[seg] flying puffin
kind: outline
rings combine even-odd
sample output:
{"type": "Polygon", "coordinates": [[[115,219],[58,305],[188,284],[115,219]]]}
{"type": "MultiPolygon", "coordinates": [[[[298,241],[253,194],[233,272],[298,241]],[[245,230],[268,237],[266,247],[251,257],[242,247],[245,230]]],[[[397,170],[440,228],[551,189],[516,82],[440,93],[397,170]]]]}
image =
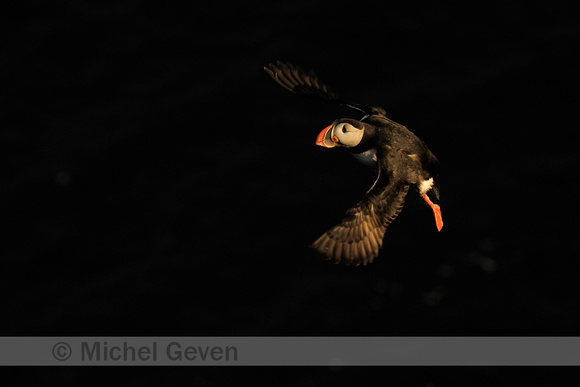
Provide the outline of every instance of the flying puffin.
{"type": "Polygon", "coordinates": [[[387,226],[398,216],[402,209],[410,186],[414,186],[422,198],[430,207],[434,214],[436,226],[439,232],[443,225],[440,207],[432,202],[428,194],[439,200],[439,162],[423,141],[404,126],[388,118],[385,109],[345,101],[319,80],[312,70],[306,72],[298,66],[278,61],[263,68],[279,85],[292,92],[301,96],[319,99],[327,103],[341,105],[360,111],[364,116],[359,120],[344,118],[337,119],[319,133],[315,141],[316,145],[328,148],[340,147],[345,148],[361,162],[376,169],[377,178],[362,200],[346,212],[346,217],[337,225],[320,236],[311,246],[331,260],[336,263],[342,262],[354,265],[365,265],[371,262],[378,256],[387,226]]]}

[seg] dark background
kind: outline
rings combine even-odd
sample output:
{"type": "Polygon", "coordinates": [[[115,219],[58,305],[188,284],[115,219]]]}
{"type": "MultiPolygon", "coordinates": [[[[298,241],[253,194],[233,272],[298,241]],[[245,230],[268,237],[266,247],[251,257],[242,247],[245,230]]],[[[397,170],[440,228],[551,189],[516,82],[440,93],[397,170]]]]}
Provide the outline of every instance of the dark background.
{"type": "MultiPolygon", "coordinates": [[[[580,155],[577,151],[580,24],[577,12],[559,3],[539,5],[501,1],[420,5],[385,2],[378,4],[295,1],[239,3],[202,2],[179,6],[144,1],[19,3],[19,9],[4,26],[0,145],[4,161],[0,186],[2,335],[218,335],[576,335],[580,333],[578,187],[580,155]],[[275,84],[262,69],[266,63],[280,59],[311,68],[346,100],[386,107],[390,117],[408,127],[426,142],[441,162],[441,205],[445,227],[437,234],[431,210],[412,192],[403,211],[387,231],[381,255],[369,266],[356,268],[330,264],[307,246],[338,221],[374,182],[373,172],[340,150],[327,150],[313,145],[318,132],[338,117],[361,117],[355,112],[296,97],[275,84]]],[[[313,379],[327,377],[337,370],[311,371],[313,379]]]]}

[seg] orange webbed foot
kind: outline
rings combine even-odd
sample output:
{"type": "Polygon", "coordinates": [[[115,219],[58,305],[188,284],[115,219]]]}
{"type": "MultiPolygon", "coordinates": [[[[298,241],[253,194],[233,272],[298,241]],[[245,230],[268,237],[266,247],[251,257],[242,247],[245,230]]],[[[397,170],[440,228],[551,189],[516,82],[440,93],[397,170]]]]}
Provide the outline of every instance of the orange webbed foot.
{"type": "Polygon", "coordinates": [[[441,212],[440,207],[439,205],[433,203],[429,198],[426,193],[421,196],[426,203],[430,206],[433,211],[435,218],[436,228],[437,226],[438,231],[441,231],[443,224],[441,212]]]}

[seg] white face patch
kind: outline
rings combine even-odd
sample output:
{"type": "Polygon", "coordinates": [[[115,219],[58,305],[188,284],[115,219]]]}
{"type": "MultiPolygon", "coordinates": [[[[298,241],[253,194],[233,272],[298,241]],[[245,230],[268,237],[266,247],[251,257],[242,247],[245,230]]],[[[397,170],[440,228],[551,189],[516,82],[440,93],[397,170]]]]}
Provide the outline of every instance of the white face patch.
{"type": "Polygon", "coordinates": [[[434,183],[433,177],[429,178],[431,179],[425,180],[424,180],[420,183],[419,188],[420,194],[422,195],[424,194],[432,188],[434,183]]]}
{"type": "Polygon", "coordinates": [[[333,137],[337,138],[340,145],[347,147],[353,147],[359,144],[362,139],[365,130],[359,129],[348,123],[343,122],[335,125],[332,132],[333,137]]]}

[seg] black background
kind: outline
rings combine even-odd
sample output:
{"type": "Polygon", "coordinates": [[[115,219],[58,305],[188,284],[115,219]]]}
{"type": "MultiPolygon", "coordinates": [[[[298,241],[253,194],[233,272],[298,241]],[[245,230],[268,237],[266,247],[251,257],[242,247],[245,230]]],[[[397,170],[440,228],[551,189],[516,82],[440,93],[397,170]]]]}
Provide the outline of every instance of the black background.
{"type": "MultiPolygon", "coordinates": [[[[185,6],[133,0],[112,4],[95,1],[22,3],[4,27],[0,146],[4,161],[0,184],[2,335],[250,336],[255,335],[578,335],[580,323],[579,276],[578,172],[580,157],[577,151],[580,24],[577,13],[560,3],[534,4],[495,1],[478,4],[342,3],[312,0],[269,3],[196,2],[185,6]],[[387,231],[381,255],[370,266],[354,268],[328,263],[307,245],[342,218],[344,211],[358,201],[374,180],[373,172],[342,151],[315,147],[316,134],[338,117],[360,118],[355,112],[296,97],[275,84],[261,68],[279,58],[312,69],[346,100],[386,107],[390,117],[408,127],[426,142],[441,162],[441,204],[445,228],[437,234],[430,209],[412,192],[403,211],[387,231]]],[[[310,369],[306,376],[287,380],[298,385],[328,378],[346,384],[338,369],[310,369]]],[[[417,383],[440,385],[433,373],[417,383]]],[[[217,372],[207,371],[199,380],[212,381],[217,372]]]]}

